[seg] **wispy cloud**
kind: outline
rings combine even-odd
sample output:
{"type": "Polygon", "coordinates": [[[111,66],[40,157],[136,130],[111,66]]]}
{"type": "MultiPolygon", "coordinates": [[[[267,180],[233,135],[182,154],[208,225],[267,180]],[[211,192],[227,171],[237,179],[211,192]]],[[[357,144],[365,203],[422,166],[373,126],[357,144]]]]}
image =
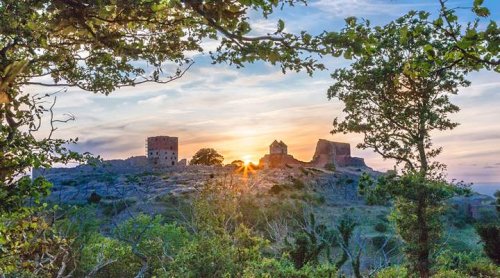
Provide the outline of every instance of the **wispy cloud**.
{"type": "Polygon", "coordinates": [[[344,18],[348,16],[356,16],[360,17],[371,16],[389,15],[394,16],[399,16],[403,13],[410,10],[415,9],[429,8],[431,6],[437,6],[436,1],[419,1],[417,4],[416,1],[403,1],[381,0],[318,0],[312,2],[311,6],[315,7],[331,17],[337,17],[344,18]]]}

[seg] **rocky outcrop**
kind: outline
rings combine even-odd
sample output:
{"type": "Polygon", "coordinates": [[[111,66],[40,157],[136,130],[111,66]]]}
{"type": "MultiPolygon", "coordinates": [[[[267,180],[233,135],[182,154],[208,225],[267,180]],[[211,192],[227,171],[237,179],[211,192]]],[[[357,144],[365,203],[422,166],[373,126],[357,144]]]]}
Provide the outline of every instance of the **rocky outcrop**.
{"type": "Polygon", "coordinates": [[[288,166],[293,167],[304,166],[307,164],[306,163],[298,160],[293,157],[292,155],[284,154],[272,153],[274,154],[267,154],[262,158],[259,161],[259,166],[267,168],[282,168],[288,166]]]}
{"type": "Polygon", "coordinates": [[[337,167],[345,167],[349,166],[360,167],[366,167],[366,165],[363,158],[351,157],[350,147],[350,143],[345,143],[329,141],[324,139],[319,139],[316,148],[313,158],[309,165],[314,167],[318,167],[322,168],[329,164],[333,164],[337,167]]]}

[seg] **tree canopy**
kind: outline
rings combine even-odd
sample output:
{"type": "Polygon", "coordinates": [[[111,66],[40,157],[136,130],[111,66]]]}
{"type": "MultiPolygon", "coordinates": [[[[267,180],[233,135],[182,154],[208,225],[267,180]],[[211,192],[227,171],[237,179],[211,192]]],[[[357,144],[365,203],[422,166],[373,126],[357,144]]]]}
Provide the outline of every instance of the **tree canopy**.
{"type": "MultiPolygon", "coordinates": [[[[458,22],[454,10],[447,9],[442,1],[443,5],[440,14],[433,20],[430,13],[412,11],[385,26],[371,27],[368,21],[360,23],[354,18],[348,18],[346,27],[339,36],[353,37],[355,42],[362,38],[359,51],[355,52],[350,57],[355,60],[349,69],[336,69],[332,75],[336,82],[328,91],[328,99],[337,98],[345,104],[345,118],[335,118],[333,132],[351,132],[364,134],[364,141],[358,147],[372,149],[387,159],[394,159],[398,163],[403,163],[406,170],[417,170],[425,174],[434,169],[437,173],[444,165],[430,161],[441,152],[441,148],[432,146],[430,135],[431,131],[452,129],[458,125],[449,119],[450,114],[458,112],[459,108],[450,102],[450,96],[457,94],[460,87],[466,87],[470,83],[464,78],[469,72],[481,69],[493,69],[500,72],[499,63],[499,52],[500,32],[495,22],[491,20],[484,31],[478,29],[479,19],[463,28],[458,22]]],[[[490,13],[479,5],[483,1],[475,1],[475,12],[482,16],[486,16],[490,13]]]]}
{"type": "Polygon", "coordinates": [[[196,152],[196,153],[193,157],[190,162],[191,165],[200,165],[215,166],[221,166],[224,159],[224,157],[218,153],[215,149],[211,148],[203,148],[196,152]]]}
{"type": "Polygon", "coordinates": [[[0,70],[3,74],[1,86],[3,98],[10,102],[16,96],[6,88],[17,88],[21,85],[34,84],[50,86],[57,85],[76,86],[85,90],[107,94],[122,86],[134,85],[149,81],[167,82],[179,77],[193,61],[185,54],[189,51],[203,51],[203,39],[220,39],[221,45],[212,55],[214,62],[228,62],[242,66],[244,62],[252,62],[259,59],[281,64],[284,69],[298,70],[304,68],[312,72],[315,66],[315,60],[300,57],[300,47],[307,44],[306,34],[296,35],[284,33],[284,22],[280,20],[274,34],[251,37],[246,35],[252,30],[248,14],[249,10],[255,10],[266,16],[281,6],[294,4],[301,1],[292,0],[270,1],[246,1],[230,0],[206,2],[171,0],[112,1],[35,0],[21,1],[1,0],[0,5],[0,70]]]}

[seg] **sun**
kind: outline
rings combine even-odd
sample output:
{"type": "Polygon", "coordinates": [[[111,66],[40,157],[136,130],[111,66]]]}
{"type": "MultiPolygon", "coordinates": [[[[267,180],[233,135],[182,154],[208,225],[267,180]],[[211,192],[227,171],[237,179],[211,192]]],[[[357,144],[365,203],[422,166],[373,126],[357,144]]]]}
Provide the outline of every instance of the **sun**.
{"type": "Polygon", "coordinates": [[[243,162],[245,167],[247,167],[251,164],[252,164],[251,156],[249,155],[245,155],[243,158],[243,162]]]}

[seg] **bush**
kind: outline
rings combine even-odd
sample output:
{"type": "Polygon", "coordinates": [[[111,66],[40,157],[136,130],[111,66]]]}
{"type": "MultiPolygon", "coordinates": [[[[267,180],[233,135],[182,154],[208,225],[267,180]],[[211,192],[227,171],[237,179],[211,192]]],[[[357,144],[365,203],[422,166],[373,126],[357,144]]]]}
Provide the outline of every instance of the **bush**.
{"type": "Polygon", "coordinates": [[[434,274],[432,277],[437,278],[468,278],[470,277],[454,270],[441,270],[434,274]]]}
{"type": "Polygon", "coordinates": [[[397,278],[408,277],[408,272],[406,268],[402,266],[397,265],[395,266],[391,266],[383,269],[378,272],[375,277],[378,278],[397,278]]]}
{"type": "Polygon", "coordinates": [[[163,223],[163,218],[160,216],[153,217],[141,214],[131,219],[126,221],[117,227],[114,233],[115,237],[120,239],[126,242],[136,249],[136,253],[140,253],[145,257],[151,270],[156,273],[161,272],[163,267],[171,262],[172,258],[176,256],[180,249],[188,244],[190,237],[185,229],[174,224],[163,223]]]}
{"type": "Polygon", "coordinates": [[[376,224],[375,223],[374,230],[381,233],[383,233],[387,231],[387,229],[388,229],[386,224],[381,222],[380,222],[376,224]]]}
{"type": "Polygon", "coordinates": [[[130,277],[130,273],[137,273],[141,266],[139,259],[132,253],[132,248],[125,243],[118,240],[95,233],[90,235],[88,240],[80,252],[80,258],[75,277],[83,277],[87,275],[97,266],[107,262],[109,263],[91,277],[130,277]]]}
{"type": "MultiPolygon", "coordinates": [[[[63,236],[53,227],[51,222],[46,220],[50,215],[51,211],[45,211],[41,208],[25,208],[16,212],[4,212],[0,213],[0,277],[56,277],[63,264],[73,264],[72,257],[70,256],[72,239],[63,236]]],[[[65,274],[64,269],[61,274],[65,274]]]]}
{"type": "Polygon", "coordinates": [[[261,251],[268,244],[265,240],[257,236],[253,236],[248,228],[241,225],[232,233],[227,232],[207,234],[205,235],[199,234],[188,244],[182,248],[169,266],[168,270],[167,277],[241,277],[247,268],[262,260],[261,251]]]}
{"type": "Polygon", "coordinates": [[[435,269],[437,278],[438,277],[500,277],[500,267],[496,266],[483,257],[478,254],[470,252],[454,252],[450,250],[447,250],[436,258],[436,262],[435,269]]]}
{"type": "Polygon", "coordinates": [[[493,223],[488,224],[476,225],[476,230],[480,237],[483,243],[483,248],[486,255],[493,260],[496,264],[500,264],[500,225],[493,223]]]}
{"type": "Polygon", "coordinates": [[[306,265],[300,269],[296,269],[289,259],[285,257],[279,259],[269,258],[264,258],[257,262],[253,263],[244,270],[243,278],[266,277],[289,278],[302,278],[307,277],[314,278],[337,277],[337,272],[336,267],[328,263],[317,265],[306,265]]]}

